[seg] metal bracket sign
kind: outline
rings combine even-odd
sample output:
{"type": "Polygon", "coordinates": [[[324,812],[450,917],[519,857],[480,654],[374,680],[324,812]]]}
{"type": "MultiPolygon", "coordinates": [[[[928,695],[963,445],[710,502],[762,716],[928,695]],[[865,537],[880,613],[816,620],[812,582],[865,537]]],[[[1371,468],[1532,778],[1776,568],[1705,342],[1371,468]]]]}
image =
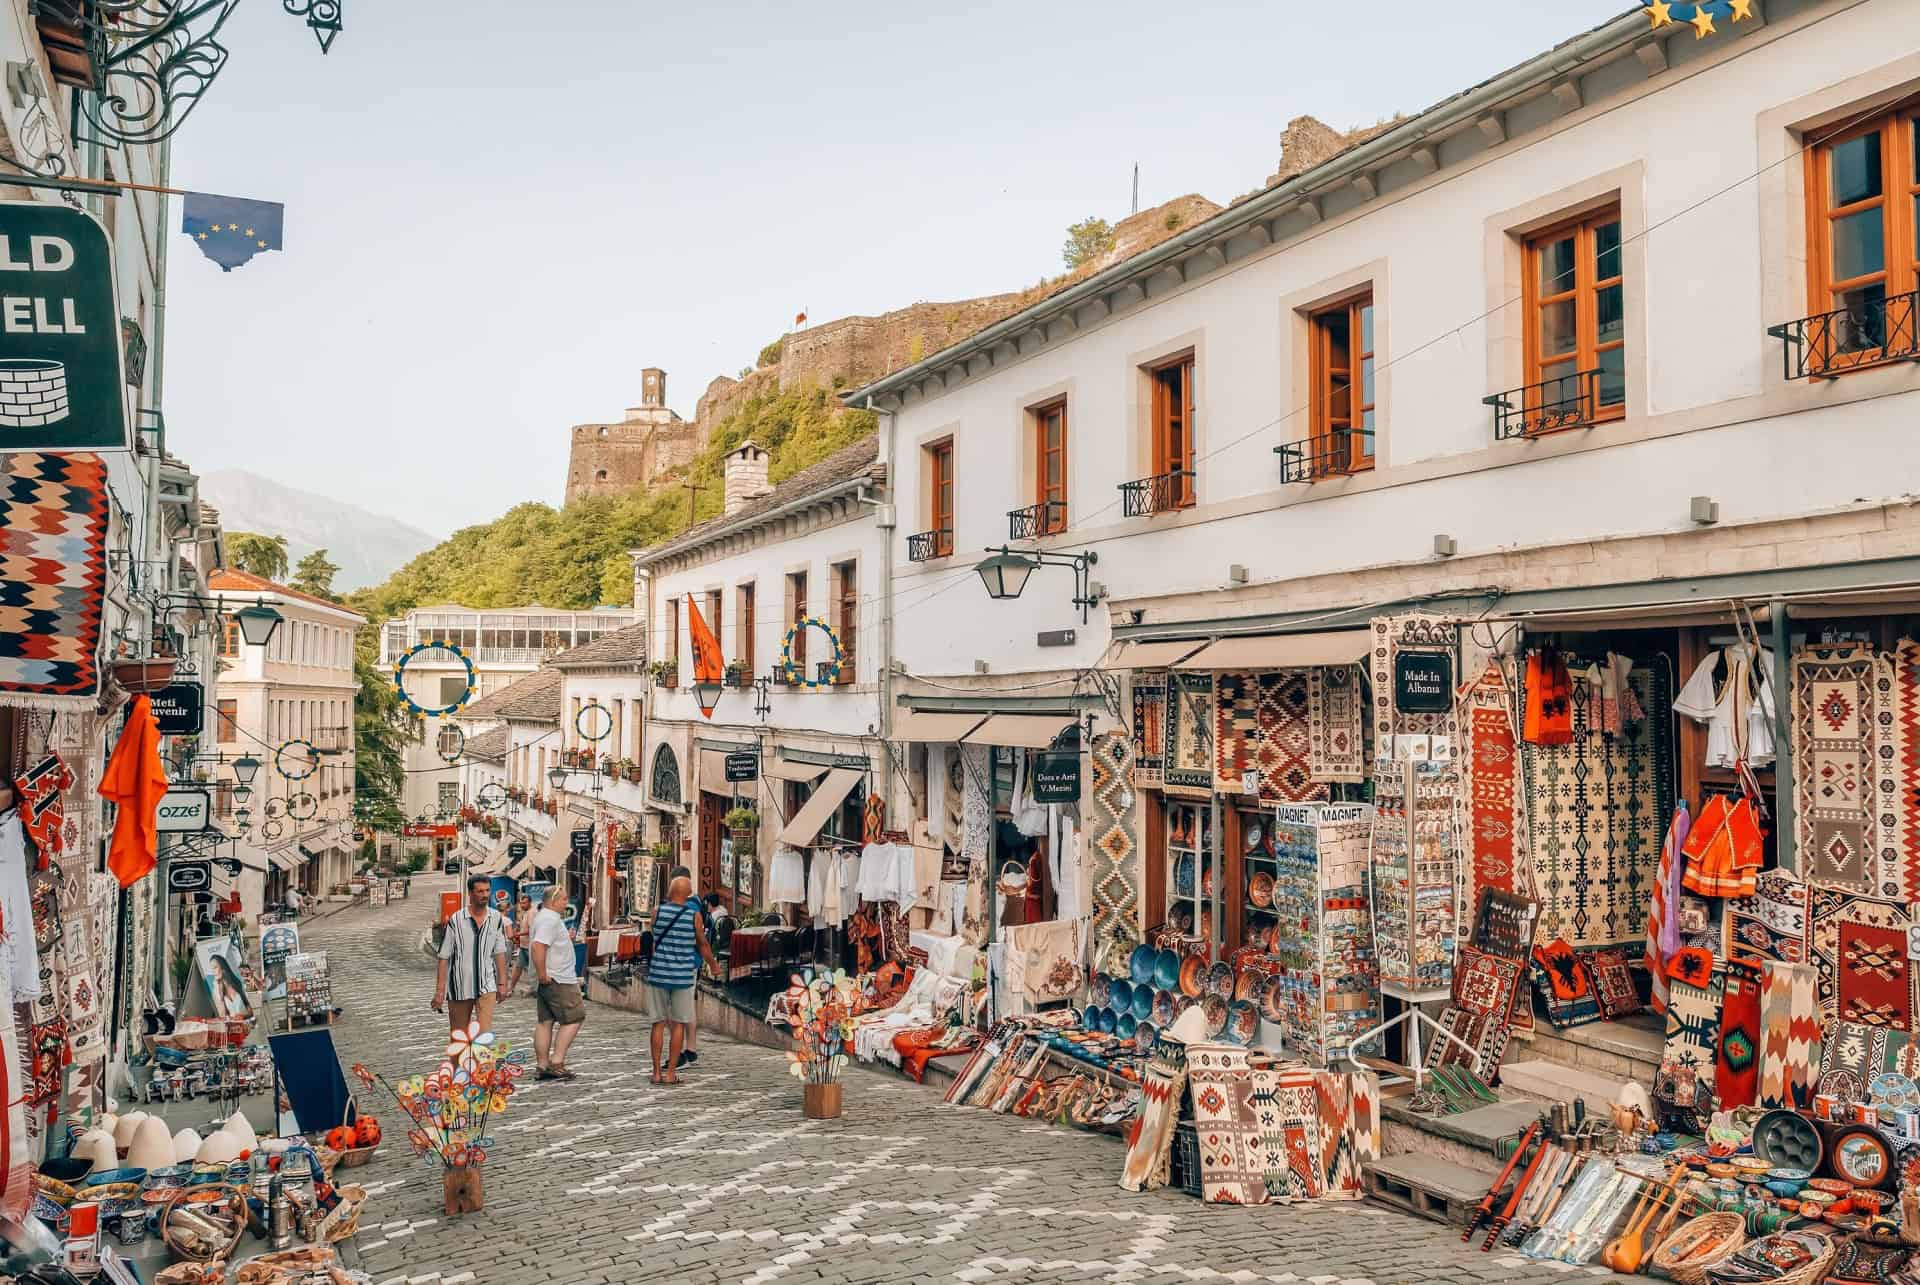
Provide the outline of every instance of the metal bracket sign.
{"type": "Polygon", "coordinates": [[[150,706],[161,735],[198,735],[203,729],[204,707],[204,687],[198,682],[175,682],[150,696],[150,706]]]}
{"type": "Polygon", "coordinates": [[[203,788],[173,788],[160,799],[156,814],[156,830],[161,833],[196,833],[211,829],[212,811],[211,793],[203,788]]]}
{"type": "Polygon", "coordinates": [[[523,841],[512,841],[507,844],[507,854],[510,863],[517,863],[525,858],[528,852],[528,844],[523,841]]]}
{"type": "Polygon", "coordinates": [[[734,783],[756,781],[759,776],[759,756],[753,752],[727,753],[724,762],[724,775],[727,782],[734,783]]]}
{"type": "Polygon", "coordinates": [[[578,828],[570,831],[570,852],[573,857],[580,858],[590,857],[592,853],[593,830],[589,828],[578,828]]]}
{"type": "Polygon", "coordinates": [[[177,893],[201,891],[209,888],[211,881],[210,863],[206,861],[174,862],[168,864],[167,879],[169,891],[177,893]]]}
{"type": "Polygon", "coordinates": [[[128,450],[131,444],[125,394],[124,359],[110,245],[103,226],[89,214],[56,203],[0,201],[0,449],[35,451],[128,450]]]}
{"type": "Polygon", "coordinates": [[[1081,770],[1079,754],[1070,752],[1046,751],[1034,756],[1033,791],[1036,803],[1068,803],[1078,801],[1081,795],[1081,770]]]}

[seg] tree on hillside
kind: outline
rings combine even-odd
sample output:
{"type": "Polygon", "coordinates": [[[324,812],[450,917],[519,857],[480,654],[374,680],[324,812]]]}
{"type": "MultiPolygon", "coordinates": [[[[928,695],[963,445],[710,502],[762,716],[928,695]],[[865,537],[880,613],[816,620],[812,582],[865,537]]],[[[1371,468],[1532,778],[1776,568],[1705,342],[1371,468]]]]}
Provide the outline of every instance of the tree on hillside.
{"type": "Polygon", "coordinates": [[[1063,247],[1063,259],[1068,269],[1076,269],[1084,263],[1097,258],[1113,248],[1115,236],[1112,228],[1106,220],[1095,216],[1091,216],[1081,221],[1070,225],[1067,230],[1067,239],[1063,247]]]}
{"type": "Polygon", "coordinates": [[[318,549],[302,558],[296,567],[290,585],[306,593],[331,599],[335,597],[332,588],[332,580],[341,568],[328,559],[325,548],[318,549]]]}
{"type": "Polygon", "coordinates": [[[277,582],[282,581],[288,573],[289,553],[286,537],[242,532],[231,532],[224,535],[229,564],[245,572],[277,582]]]}

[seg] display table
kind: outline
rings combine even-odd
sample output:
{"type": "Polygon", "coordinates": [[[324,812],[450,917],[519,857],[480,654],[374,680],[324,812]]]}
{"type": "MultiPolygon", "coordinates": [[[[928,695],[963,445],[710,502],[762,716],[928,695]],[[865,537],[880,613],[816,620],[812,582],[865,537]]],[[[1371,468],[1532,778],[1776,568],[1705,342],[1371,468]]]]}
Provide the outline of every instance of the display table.
{"type": "Polygon", "coordinates": [[[727,974],[729,982],[752,975],[758,969],[762,970],[789,963],[796,959],[802,930],[780,925],[736,928],[731,935],[727,974]]]}

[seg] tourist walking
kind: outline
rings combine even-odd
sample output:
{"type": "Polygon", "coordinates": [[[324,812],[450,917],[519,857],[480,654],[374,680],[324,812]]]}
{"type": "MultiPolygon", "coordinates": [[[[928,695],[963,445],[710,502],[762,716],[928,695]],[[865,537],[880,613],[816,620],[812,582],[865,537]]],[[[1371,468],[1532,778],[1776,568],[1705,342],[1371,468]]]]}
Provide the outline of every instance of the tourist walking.
{"type": "Polygon", "coordinates": [[[701,961],[711,970],[717,966],[702,923],[703,908],[693,894],[691,879],[683,875],[671,879],[666,899],[657,910],[653,922],[653,950],[646,977],[647,1010],[654,1021],[650,1034],[653,1084],[680,1084],[677,1069],[695,1013],[694,981],[701,961]]]}
{"type": "Polygon", "coordinates": [[[578,1076],[566,1066],[567,1056],[586,1014],[577,970],[575,944],[563,918],[566,890],[557,883],[547,890],[542,904],[526,930],[535,978],[537,1006],[534,1045],[539,1080],[574,1080],[578,1076]]]}
{"type": "Polygon", "coordinates": [[[538,911],[529,894],[521,891],[510,919],[510,943],[513,953],[513,968],[506,995],[509,999],[514,996],[530,964],[530,932],[538,911]]]}
{"type": "Polygon", "coordinates": [[[506,995],[507,969],[507,931],[504,917],[489,905],[490,880],[484,875],[469,875],[467,882],[467,905],[448,921],[438,956],[436,989],[431,1008],[448,1013],[450,1032],[463,1031],[476,1020],[482,1032],[490,1031],[496,999],[506,995]]]}

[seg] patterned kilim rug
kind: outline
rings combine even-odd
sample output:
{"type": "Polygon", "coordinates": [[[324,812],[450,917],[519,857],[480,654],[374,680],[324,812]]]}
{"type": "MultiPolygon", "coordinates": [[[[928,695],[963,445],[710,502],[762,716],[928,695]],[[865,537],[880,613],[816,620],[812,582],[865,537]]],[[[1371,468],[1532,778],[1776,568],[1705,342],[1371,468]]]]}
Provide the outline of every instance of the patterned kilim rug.
{"type": "Polygon", "coordinates": [[[1690,1113],[1703,1125],[1713,1108],[1716,1060],[1726,973],[1723,962],[1715,960],[1707,986],[1700,987],[1675,979],[1671,981],[1663,1059],[1656,1075],[1654,1097],[1680,1113],[1690,1113]]]}
{"type": "Polygon", "coordinates": [[[1643,938],[1650,895],[1674,795],[1671,679],[1663,664],[1636,666],[1629,680],[1648,717],[1616,738],[1602,735],[1590,720],[1592,689],[1576,663],[1572,680],[1573,740],[1565,746],[1524,745],[1523,756],[1528,802],[1528,833],[1533,887],[1541,905],[1540,935],[1580,946],[1639,942],[1643,938]]]}
{"type": "Polygon", "coordinates": [[[1443,1027],[1472,1047],[1472,1053],[1445,1040],[1436,1040],[1428,1050],[1426,1061],[1428,1068],[1472,1063],[1474,1053],[1479,1056],[1478,1073],[1491,1084],[1497,1074],[1510,1036],[1515,994],[1526,968],[1521,960],[1496,956],[1463,944],[1454,970],[1451,1000],[1441,1019],[1443,1027]]]}
{"type": "Polygon", "coordinates": [[[1214,679],[1209,673],[1172,672],[1169,679],[1167,728],[1168,736],[1164,781],[1167,786],[1211,789],[1214,781],[1213,725],[1214,679]]]}
{"type": "Polygon", "coordinates": [[[1362,1193],[1353,1099],[1353,1077],[1341,1071],[1319,1071],[1314,1074],[1318,1108],[1322,1164],[1321,1199],[1359,1199],[1362,1193]]]}
{"type": "Polygon", "coordinates": [[[1163,671],[1135,673],[1132,683],[1132,728],[1135,762],[1133,781],[1139,787],[1159,787],[1163,782],[1167,736],[1166,729],[1168,675],[1163,671]]]}
{"type": "Polygon", "coordinates": [[[1314,1071],[1302,1065],[1261,1068],[1250,1072],[1253,1084],[1251,1097],[1256,1111],[1266,1188],[1271,1202],[1287,1203],[1315,1199],[1320,1191],[1318,1108],[1314,1071]]]}
{"type": "Polygon", "coordinates": [[[1875,801],[1877,797],[1876,706],[1883,689],[1891,700],[1895,680],[1890,662],[1864,644],[1803,649],[1792,657],[1796,836],[1811,885],[1868,896],[1900,897],[1898,871],[1885,869],[1875,801]]]}
{"type": "Polygon", "coordinates": [[[1920,643],[1902,638],[1895,646],[1892,658],[1890,709],[1884,712],[1881,760],[1887,767],[1880,780],[1883,848],[1892,836],[1901,900],[1910,904],[1920,899],[1920,709],[1920,643]]]}
{"type": "Polygon", "coordinates": [[[10,705],[42,708],[91,707],[99,691],[98,657],[106,577],[105,547],[109,500],[105,465],[98,456],[82,453],[59,455],[20,452],[0,455],[0,698],[10,705]]]}
{"type": "Polygon", "coordinates": [[[1497,664],[1492,663],[1467,693],[1464,732],[1467,737],[1469,859],[1465,866],[1465,906],[1479,906],[1481,890],[1490,889],[1505,893],[1528,892],[1522,836],[1524,813],[1518,805],[1520,794],[1516,777],[1519,767],[1510,690],[1497,664]]]}
{"type": "Polygon", "coordinates": [[[1317,671],[1285,670],[1257,675],[1257,736],[1251,761],[1260,770],[1259,798],[1266,805],[1323,801],[1330,797],[1329,787],[1311,771],[1312,738],[1308,675],[1317,671]]]}
{"type": "Polygon", "coordinates": [[[1907,955],[1907,930],[1913,919],[1905,906],[1814,888],[1811,900],[1812,931],[1809,954],[1819,974],[1819,1007],[1825,1023],[1846,1022],[1903,1031],[1912,1030],[1915,1007],[1916,972],[1907,955]]]}
{"type": "Polygon", "coordinates": [[[1135,1192],[1166,1186],[1170,1175],[1170,1155],[1188,1073],[1186,1045],[1161,1037],[1152,1046],[1142,1076],[1142,1106],[1130,1129],[1120,1186],[1135,1192]]]}
{"type": "Polygon", "coordinates": [[[1363,735],[1364,700],[1358,668],[1351,666],[1329,666],[1308,668],[1309,770],[1313,780],[1323,782],[1359,782],[1364,780],[1363,735]]]}
{"type": "Polygon", "coordinates": [[[1124,959],[1138,941],[1135,911],[1138,899],[1133,870],[1138,845],[1133,832],[1135,794],[1130,783],[1133,747],[1131,737],[1117,731],[1094,736],[1091,746],[1089,829],[1091,837],[1092,940],[1094,964],[1104,968],[1115,959],[1124,959]]]}
{"type": "Polygon", "coordinates": [[[1256,748],[1264,739],[1259,723],[1259,677],[1250,671],[1222,671],[1216,675],[1214,710],[1214,789],[1220,793],[1239,796],[1246,771],[1255,767],[1256,748]]]}
{"type": "Polygon", "coordinates": [[[1810,1109],[1821,1058],[1821,1027],[1818,1004],[1818,974],[1813,965],[1802,963],[1765,962],[1762,966],[1761,1024],[1762,1038],[1757,1099],[1761,1107],[1810,1109]]]}
{"type": "Polygon", "coordinates": [[[1246,1049],[1232,1045],[1197,1044],[1187,1047],[1188,1088],[1193,1105],[1201,1171],[1203,1200],[1210,1203],[1243,1204],[1268,1204],[1261,1131],[1246,1049]]]}
{"type": "Polygon", "coordinates": [[[1756,1100],[1758,1081],[1758,1049],[1761,1037],[1761,1003],[1762,965],[1757,961],[1731,958],[1723,963],[1726,971],[1721,1024],[1717,1043],[1714,1087],[1717,1105],[1722,1109],[1749,1106],[1756,1100]]]}
{"type": "Polygon", "coordinates": [[[1875,1075],[1895,1068],[1907,1036],[1891,1029],[1838,1022],[1829,1029],[1824,1040],[1817,1091],[1821,1094],[1831,1094],[1846,1102],[1868,1101],[1870,1082],[1875,1075]]]}
{"type": "Polygon", "coordinates": [[[1782,870],[1765,870],[1758,875],[1753,896],[1730,899],[1725,904],[1723,954],[1730,958],[1747,958],[1794,963],[1805,961],[1809,928],[1809,888],[1796,874],[1782,870]]]}

